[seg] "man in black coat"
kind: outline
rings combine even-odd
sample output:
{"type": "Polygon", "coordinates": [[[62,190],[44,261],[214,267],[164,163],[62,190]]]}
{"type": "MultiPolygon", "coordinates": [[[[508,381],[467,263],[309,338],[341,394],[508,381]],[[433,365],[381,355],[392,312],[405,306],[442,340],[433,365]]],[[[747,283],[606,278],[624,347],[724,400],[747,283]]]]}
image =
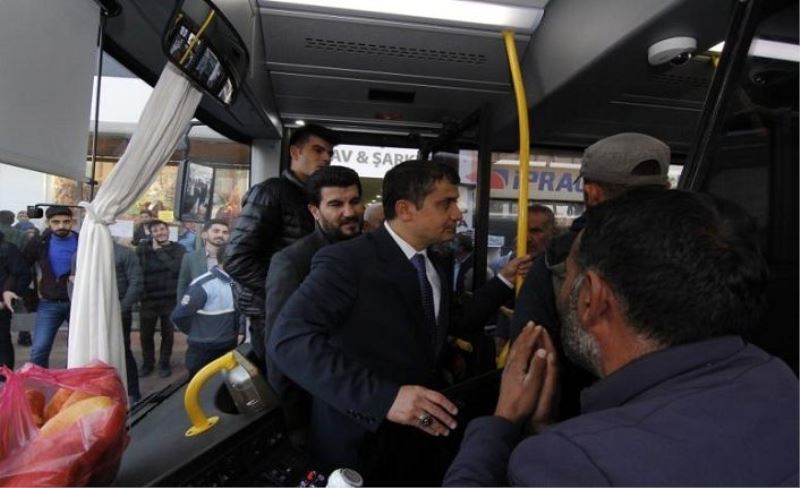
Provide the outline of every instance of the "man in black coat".
{"type": "Polygon", "coordinates": [[[27,288],[31,279],[30,269],[21,252],[13,243],[5,241],[4,234],[0,231],[0,364],[13,369],[15,357],[10,331],[12,314],[14,313],[14,303],[27,288]]]}
{"type": "MultiPolygon", "coordinates": [[[[364,206],[361,200],[361,185],[358,175],[354,170],[341,166],[330,166],[320,169],[308,179],[308,188],[311,198],[308,208],[317,223],[315,231],[275,254],[272,259],[266,281],[266,306],[265,335],[267,340],[277,317],[286,302],[310,271],[312,258],[320,248],[332,243],[352,238],[361,234],[364,206]]],[[[295,429],[307,426],[310,407],[310,401],[307,394],[284,375],[275,365],[269,354],[266,359],[268,377],[271,384],[280,395],[288,429],[295,429]]]]}
{"type": "Polygon", "coordinates": [[[185,249],[182,245],[169,240],[169,228],[165,222],[158,220],[151,220],[148,228],[153,239],[141,241],[135,252],[142,270],[144,285],[141,298],[140,319],[140,337],[143,356],[139,376],[143,377],[148,376],[153,372],[155,361],[154,337],[156,324],[160,319],[161,341],[159,363],[159,376],[168,377],[171,373],[170,359],[172,354],[174,330],[169,316],[176,304],[176,293],[178,276],[185,249]]]}
{"type": "Polygon", "coordinates": [[[503,270],[503,277],[492,279],[477,293],[469,309],[456,318],[451,311],[452,261],[444,263],[427,250],[429,246],[452,239],[462,215],[458,205],[458,174],[442,163],[409,160],[388,171],[382,184],[386,222],[379,230],[320,249],[313,259],[310,273],[282,309],[268,342],[268,351],[279,368],[313,396],[309,445],[313,456],[324,468],[351,467],[360,470],[369,484],[402,483],[436,484],[440,479],[416,476],[422,473],[428,476],[436,469],[435,462],[436,439],[456,428],[456,406],[434,388],[442,386],[439,366],[447,336],[456,334],[459,329],[480,330],[487,318],[512,294],[511,283],[527,257],[517,259],[503,270]],[[376,448],[374,433],[383,427],[398,431],[394,442],[386,442],[383,449],[376,448]]]}
{"type": "Polygon", "coordinates": [[[307,208],[308,198],[304,185],[307,178],[321,168],[329,165],[337,139],[335,133],[321,126],[307,125],[295,131],[290,140],[291,167],[284,171],[280,177],[269,179],[250,188],[243,198],[242,211],[233,228],[230,243],[227,248],[227,271],[237,284],[239,310],[249,318],[252,347],[257,356],[264,358],[264,292],[265,279],[270,261],[274,253],[313,231],[315,222],[307,208]]]}

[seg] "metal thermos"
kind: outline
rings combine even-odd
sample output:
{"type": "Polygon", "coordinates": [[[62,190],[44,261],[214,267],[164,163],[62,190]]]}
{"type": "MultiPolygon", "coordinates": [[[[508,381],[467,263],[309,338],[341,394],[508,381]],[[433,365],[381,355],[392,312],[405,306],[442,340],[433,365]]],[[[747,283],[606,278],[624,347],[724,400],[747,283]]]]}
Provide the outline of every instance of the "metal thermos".
{"type": "Polygon", "coordinates": [[[237,366],[225,372],[224,379],[233,401],[240,413],[253,413],[261,411],[277,404],[277,399],[256,366],[237,350],[233,351],[237,366]]]}

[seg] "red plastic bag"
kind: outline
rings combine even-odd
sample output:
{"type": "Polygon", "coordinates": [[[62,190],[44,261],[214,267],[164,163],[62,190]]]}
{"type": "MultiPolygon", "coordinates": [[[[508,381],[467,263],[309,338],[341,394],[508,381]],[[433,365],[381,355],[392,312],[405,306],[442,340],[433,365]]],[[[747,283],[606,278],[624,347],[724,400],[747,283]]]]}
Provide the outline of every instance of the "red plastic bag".
{"type": "Polygon", "coordinates": [[[129,440],[126,430],[127,395],[115,369],[98,360],[84,367],[59,370],[44,369],[29,363],[16,372],[0,366],[0,373],[7,379],[0,393],[0,486],[67,486],[110,485],[115,476],[122,456],[129,440]],[[49,404],[58,390],[64,388],[78,392],[74,399],[89,397],[108,397],[103,399],[92,398],[91,402],[100,406],[58,429],[46,426],[41,429],[35,423],[35,416],[25,390],[41,392],[49,404]]]}

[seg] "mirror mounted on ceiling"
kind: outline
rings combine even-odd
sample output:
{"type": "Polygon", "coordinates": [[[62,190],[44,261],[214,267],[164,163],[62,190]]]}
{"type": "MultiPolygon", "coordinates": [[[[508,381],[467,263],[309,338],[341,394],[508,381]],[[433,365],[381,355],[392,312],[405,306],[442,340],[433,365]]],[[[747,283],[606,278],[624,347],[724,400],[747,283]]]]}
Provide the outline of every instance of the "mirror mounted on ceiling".
{"type": "Polygon", "coordinates": [[[227,106],[231,105],[235,100],[249,66],[249,56],[243,40],[220,10],[208,0],[182,0],[177,3],[162,37],[162,49],[167,58],[183,72],[206,93],[227,106]]]}

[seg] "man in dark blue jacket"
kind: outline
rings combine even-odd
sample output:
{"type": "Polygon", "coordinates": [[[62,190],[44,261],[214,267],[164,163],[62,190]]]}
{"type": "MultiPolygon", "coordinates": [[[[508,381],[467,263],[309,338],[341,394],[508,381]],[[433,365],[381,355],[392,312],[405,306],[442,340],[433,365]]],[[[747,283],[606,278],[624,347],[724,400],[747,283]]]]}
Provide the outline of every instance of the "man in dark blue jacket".
{"type": "Polygon", "coordinates": [[[196,278],[185,291],[171,315],[171,319],[179,329],[188,336],[185,363],[191,377],[210,362],[235,348],[239,331],[239,318],[235,308],[231,277],[225,272],[224,243],[220,245],[219,262],[206,273],[196,278]]]}
{"type": "Polygon", "coordinates": [[[447,486],[494,486],[508,483],[525,486],[798,486],[798,380],[785,363],[741,339],[744,332],[759,323],[764,309],[768,270],[759,248],[758,226],[741,208],[706,195],[675,191],[634,191],[587,211],[586,224],[570,251],[565,279],[557,297],[563,347],[568,358],[601,378],[581,396],[582,415],[549,427],[557,381],[556,352],[544,327],[527,325],[512,347],[494,416],[475,419],[468,428],[460,451],[445,479],[447,486]],[[538,435],[522,437],[526,422],[538,435]]]}

